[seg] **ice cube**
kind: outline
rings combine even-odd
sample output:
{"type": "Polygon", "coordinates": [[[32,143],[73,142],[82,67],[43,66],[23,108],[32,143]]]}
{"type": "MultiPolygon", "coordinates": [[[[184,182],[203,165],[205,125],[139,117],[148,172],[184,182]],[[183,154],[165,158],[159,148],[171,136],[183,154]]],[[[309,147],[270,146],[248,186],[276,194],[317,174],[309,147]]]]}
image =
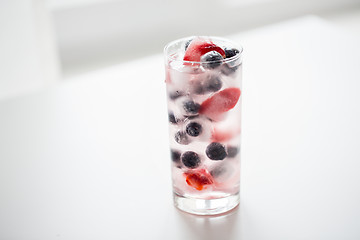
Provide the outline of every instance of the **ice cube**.
{"type": "Polygon", "coordinates": [[[223,183],[231,178],[235,172],[234,165],[228,162],[220,162],[219,164],[213,165],[210,171],[210,173],[214,179],[217,183],[223,183]]]}

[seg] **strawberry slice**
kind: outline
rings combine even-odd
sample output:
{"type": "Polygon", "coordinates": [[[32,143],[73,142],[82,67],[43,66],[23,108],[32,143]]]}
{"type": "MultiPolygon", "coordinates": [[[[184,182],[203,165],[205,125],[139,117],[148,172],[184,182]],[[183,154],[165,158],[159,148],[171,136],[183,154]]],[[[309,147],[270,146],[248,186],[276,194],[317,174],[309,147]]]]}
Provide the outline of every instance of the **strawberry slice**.
{"type": "Polygon", "coordinates": [[[192,40],[187,49],[184,56],[183,60],[185,61],[189,61],[200,62],[201,56],[211,51],[216,51],[220,54],[225,58],[226,57],[225,52],[223,49],[212,42],[201,38],[197,38],[192,40]]]}
{"type": "Polygon", "coordinates": [[[215,128],[212,130],[211,141],[214,142],[225,142],[230,140],[241,132],[240,129],[221,129],[215,128]]]}
{"type": "Polygon", "coordinates": [[[171,83],[170,72],[170,68],[168,67],[166,67],[165,72],[165,83],[171,83]]]}
{"type": "Polygon", "coordinates": [[[215,128],[212,132],[211,139],[212,142],[224,142],[229,140],[233,138],[234,133],[231,131],[220,131],[216,129],[215,128]]]}
{"type": "Polygon", "coordinates": [[[187,184],[192,187],[200,191],[207,185],[212,184],[213,182],[212,177],[205,169],[201,169],[201,170],[194,171],[190,171],[186,173],[185,172],[186,180],[187,184]]]}
{"type": "Polygon", "coordinates": [[[238,101],[241,94],[241,92],[239,88],[227,88],[215,94],[203,102],[200,107],[199,113],[204,115],[214,120],[214,119],[218,119],[221,114],[226,112],[235,107],[235,106],[238,101]]]}

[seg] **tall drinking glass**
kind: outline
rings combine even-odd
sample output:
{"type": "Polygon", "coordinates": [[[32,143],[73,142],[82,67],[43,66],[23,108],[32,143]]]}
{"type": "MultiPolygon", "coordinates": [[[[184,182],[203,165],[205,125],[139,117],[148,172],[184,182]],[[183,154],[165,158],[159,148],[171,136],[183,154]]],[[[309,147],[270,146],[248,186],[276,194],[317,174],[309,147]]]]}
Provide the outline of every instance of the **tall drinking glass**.
{"type": "Polygon", "coordinates": [[[242,48],[236,44],[226,39],[215,37],[188,37],[171,42],[164,49],[169,124],[170,148],[172,163],[172,177],[174,200],[175,206],[186,212],[201,215],[212,215],[226,212],[239,205],[241,119],[242,52],[242,48]]]}

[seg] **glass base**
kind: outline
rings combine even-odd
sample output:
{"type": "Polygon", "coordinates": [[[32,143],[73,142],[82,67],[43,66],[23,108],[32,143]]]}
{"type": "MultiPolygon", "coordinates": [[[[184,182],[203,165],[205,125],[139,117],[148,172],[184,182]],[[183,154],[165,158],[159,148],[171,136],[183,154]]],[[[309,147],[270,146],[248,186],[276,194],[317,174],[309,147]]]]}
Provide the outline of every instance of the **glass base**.
{"type": "Polygon", "coordinates": [[[231,210],[236,207],[239,203],[239,193],[219,198],[207,199],[191,198],[182,196],[174,193],[174,205],[181,210],[188,213],[199,215],[216,215],[225,213],[231,210]]]}

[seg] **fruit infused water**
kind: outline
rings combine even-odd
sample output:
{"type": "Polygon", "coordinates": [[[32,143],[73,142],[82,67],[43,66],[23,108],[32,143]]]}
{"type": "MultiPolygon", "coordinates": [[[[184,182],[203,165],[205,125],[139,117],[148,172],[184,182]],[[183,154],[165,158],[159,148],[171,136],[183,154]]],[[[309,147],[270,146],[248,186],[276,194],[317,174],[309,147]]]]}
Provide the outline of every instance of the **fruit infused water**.
{"type": "Polygon", "coordinates": [[[169,43],[165,48],[165,65],[170,141],[170,150],[172,162],[172,178],[175,206],[184,211],[201,215],[212,215],[226,212],[237,206],[239,201],[241,124],[242,66],[242,48],[225,39],[214,37],[189,37],[169,43]]]}

